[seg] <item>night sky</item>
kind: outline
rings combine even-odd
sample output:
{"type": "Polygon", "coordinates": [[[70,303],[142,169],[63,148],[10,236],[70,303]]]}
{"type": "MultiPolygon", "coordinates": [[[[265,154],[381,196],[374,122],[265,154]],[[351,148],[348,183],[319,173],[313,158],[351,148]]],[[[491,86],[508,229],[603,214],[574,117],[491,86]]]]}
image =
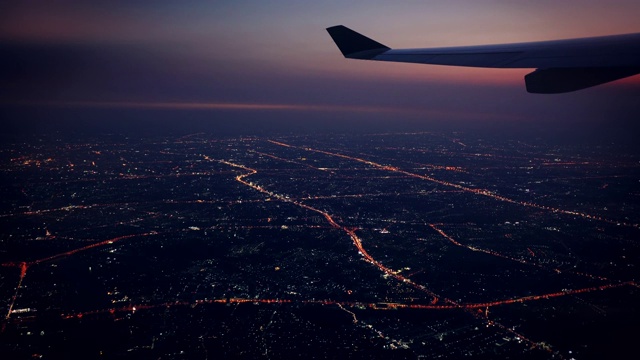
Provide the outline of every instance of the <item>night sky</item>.
{"type": "Polygon", "coordinates": [[[263,1],[229,1],[23,1],[0,4],[0,114],[13,129],[26,126],[30,117],[57,119],[49,109],[64,109],[64,116],[95,123],[109,123],[116,114],[121,119],[170,122],[196,115],[199,122],[214,129],[231,123],[263,129],[298,127],[329,128],[338,123],[356,128],[382,124],[400,129],[407,124],[462,124],[482,127],[486,122],[546,127],[561,124],[599,129],[618,128],[629,134],[640,109],[640,76],[573,93],[556,95],[534,95],[525,92],[523,77],[530,69],[502,70],[369,62],[344,59],[324,29],[340,23],[392,47],[401,48],[520,42],[640,32],[640,3],[636,0],[597,1],[593,0],[485,1],[460,0],[391,2],[387,1],[326,1],[314,3],[284,0],[263,1]]]}

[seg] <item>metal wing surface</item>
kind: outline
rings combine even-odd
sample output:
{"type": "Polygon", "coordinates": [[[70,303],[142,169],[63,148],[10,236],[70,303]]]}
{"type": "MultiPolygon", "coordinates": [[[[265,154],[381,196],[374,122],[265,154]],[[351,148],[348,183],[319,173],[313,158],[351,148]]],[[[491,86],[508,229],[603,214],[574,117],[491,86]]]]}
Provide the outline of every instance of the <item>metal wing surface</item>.
{"type": "Polygon", "coordinates": [[[353,59],[400,62],[457,66],[495,68],[536,68],[535,72],[525,75],[526,90],[531,93],[560,93],[578,90],[635,75],[640,73],[640,33],[575,39],[520,43],[437,48],[393,49],[341,25],[326,29],[344,56],[353,59]]]}

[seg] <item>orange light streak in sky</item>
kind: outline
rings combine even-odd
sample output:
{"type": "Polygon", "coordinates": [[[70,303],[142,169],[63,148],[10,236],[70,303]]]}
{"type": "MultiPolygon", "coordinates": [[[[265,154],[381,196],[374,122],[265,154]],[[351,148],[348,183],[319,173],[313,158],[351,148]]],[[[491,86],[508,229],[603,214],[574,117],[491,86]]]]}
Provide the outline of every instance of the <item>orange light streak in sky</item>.
{"type": "Polygon", "coordinates": [[[346,113],[384,113],[398,115],[417,116],[421,118],[428,117],[441,117],[449,119],[476,119],[499,120],[513,120],[518,116],[511,114],[504,114],[493,112],[488,112],[456,110],[438,110],[431,108],[426,108],[402,106],[337,105],[327,104],[297,104],[275,103],[202,102],[157,102],[149,101],[145,102],[127,101],[41,101],[31,102],[27,101],[9,102],[0,101],[0,105],[86,108],[131,109],[156,110],[207,110],[230,111],[275,111],[346,113]]]}

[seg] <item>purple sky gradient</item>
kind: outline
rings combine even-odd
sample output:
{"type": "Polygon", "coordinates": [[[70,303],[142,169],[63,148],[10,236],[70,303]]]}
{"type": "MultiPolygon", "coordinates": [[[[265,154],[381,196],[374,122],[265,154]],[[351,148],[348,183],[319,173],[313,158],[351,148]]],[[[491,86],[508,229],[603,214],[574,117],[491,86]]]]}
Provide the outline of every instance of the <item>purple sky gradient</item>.
{"type": "MultiPolygon", "coordinates": [[[[6,56],[0,62],[1,104],[53,104],[106,103],[110,106],[127,103],[176,105],[186,103],[282,105],[283,116],[300,116],[300,112],[352,112],[354,116],[368,116],[368,112],[355,109],[383,107],[390,118],[395,107],[395,118],[445,117],[483,120],[489,117],[527,121],[546,119],[589,118],[594,121],[607,121],[614,117],[631,117],[638,113],[639,77],[560,96],[526,94],[523,77],[529,70],[501,70],[368,62],[344,59],[324,29],[341,23],[392,47],[424,47],[516,42],[640,32],[640,1],[551,0],[527,1],[477,1],[467,0],[391,2],[387,1],[326,1],[314,3],[283,0],[263,2],[237,0],[233,1],[24,1],[0,5],[0,43],[6,56]]],[[[238,106],[237,113],[248,110],[238,106]]],[[[259,116],[253,108],[250,116],[259,116]]]]}

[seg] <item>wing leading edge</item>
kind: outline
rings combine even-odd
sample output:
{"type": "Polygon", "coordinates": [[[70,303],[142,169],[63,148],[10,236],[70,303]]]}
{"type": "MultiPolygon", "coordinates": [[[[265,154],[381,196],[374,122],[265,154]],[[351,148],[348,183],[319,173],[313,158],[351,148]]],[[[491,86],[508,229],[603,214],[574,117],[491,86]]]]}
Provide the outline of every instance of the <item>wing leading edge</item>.
{"type": "Polygon", "coordinates": [[[339,24],[326,29],[344,56],[353,59],[415,63],[473,67],[500,68],[535,68],[535,71],[524,76],[527,92],[548,94],[574,91],[635,75],[640,73],[640,33],[576,39],[494,45],[416,49],[393,49],[339,24]]]}

